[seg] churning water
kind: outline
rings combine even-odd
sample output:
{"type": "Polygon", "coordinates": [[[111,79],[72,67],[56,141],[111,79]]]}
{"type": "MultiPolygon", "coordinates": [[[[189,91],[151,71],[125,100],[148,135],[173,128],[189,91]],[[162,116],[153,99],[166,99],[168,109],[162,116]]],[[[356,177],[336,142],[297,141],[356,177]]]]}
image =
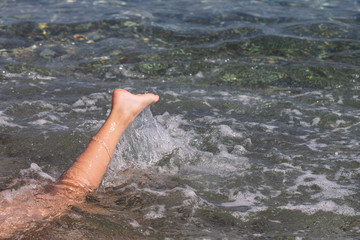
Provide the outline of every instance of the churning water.
{"type": "Polygon", "coordinates": [[[88,196],[83,204],[72,207],[64,216],[34,230],[16,235],[29,239],[357,239],[360,234],[360,61],[360,1],[254,0],[249,1],[213,0],[85,1],[71,0],[30,1],[10,0],[0,2],[0,187],[7,192],[1,196],[11,201],[12,195],[45,181],[53,181],[72,163],[104,121],[109,111],[112,89],[124,88],[133,92],[153,92],[160,95],[160,101],[142,113],[127,130],[120,142],[100,188],[88,196]]]}

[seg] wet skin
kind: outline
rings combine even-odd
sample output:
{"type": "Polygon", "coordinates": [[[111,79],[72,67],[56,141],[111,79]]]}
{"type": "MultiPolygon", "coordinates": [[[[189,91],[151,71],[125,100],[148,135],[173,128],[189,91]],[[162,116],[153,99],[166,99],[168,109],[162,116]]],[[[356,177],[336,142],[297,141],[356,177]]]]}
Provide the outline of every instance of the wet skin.
{"type": "Polygon", "coordinates": [[[8,238],[13,236],[17,232],[22,232],[33,228],[36,222],[47,220],[48,221],[63,214],[69,206],[81,202],[87,193],[97,188],[101,181],[108,165],[111,159],[116,146],[121,136],[127,127],[135,118],[135,117],[147,107],[159,100],[159,96],[150,93],[134,95],[127,91],[122,89],[116,89],[113,93],[111,112],[104,124],[90,142],[84,151],[66,171],[60,177],[56,183],[43,184],[46,186],[38,187],[26,186],[20,189],[15,193],[8,189],[0,194],[1,198],[0,207],[0,238],[8,238]]]}

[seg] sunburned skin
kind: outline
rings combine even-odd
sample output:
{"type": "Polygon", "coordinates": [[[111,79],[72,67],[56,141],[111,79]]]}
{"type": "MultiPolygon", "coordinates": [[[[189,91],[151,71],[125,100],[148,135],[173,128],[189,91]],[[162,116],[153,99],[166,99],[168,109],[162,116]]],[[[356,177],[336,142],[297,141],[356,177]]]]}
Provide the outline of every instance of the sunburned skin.
{"type": "Polygon", "coordinates": [[[127,127],[135,118],[135,117],[147,107],[159,100],[159,96],[150,93],[144,94],[134,95],[123,89],[116,89],[113,93],[111,112],[104,124],[90,142],[84,151],[75,161],[70,168],[63,173],[55,184],[47,185],[43,187],[25,187],[17,194],[12,193],[11,199],[7,199],[3,196],[10,193],[10,189],[0,193],[0,239],[13,237],[15,233],[30,230],[43,221],[48,221],[63,214],[68,207],[82,201],[86,194],[98,187],[105,173],[107,165],[109,164],[116,146],[122,134],[127,127]]]}

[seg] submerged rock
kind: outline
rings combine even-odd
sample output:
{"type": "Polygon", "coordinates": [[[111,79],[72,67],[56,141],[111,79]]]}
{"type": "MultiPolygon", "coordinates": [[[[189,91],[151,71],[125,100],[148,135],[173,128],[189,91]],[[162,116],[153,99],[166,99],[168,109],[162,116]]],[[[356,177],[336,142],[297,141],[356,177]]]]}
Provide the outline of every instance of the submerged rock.
{"type": "Polygon", "coordinates": [[[40,52],[40,56],[46,59],[50,59],[54,57],[55,57],[56,53],[56,52],[50,49],[47,48],[45,49],[40,52]]]}

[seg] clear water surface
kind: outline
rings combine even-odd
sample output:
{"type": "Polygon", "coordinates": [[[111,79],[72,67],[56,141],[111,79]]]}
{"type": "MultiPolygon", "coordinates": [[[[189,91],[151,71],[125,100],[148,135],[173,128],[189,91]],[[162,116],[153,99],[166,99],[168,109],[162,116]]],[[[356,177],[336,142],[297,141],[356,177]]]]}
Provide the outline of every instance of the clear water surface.
{"type": "Polygon", "coordinates": [[[0,5],[0,188],[21,191],[21,186],[41,183],[45,178],[56,179],[81,152],[108,114],[112,89],[121,87],[134,92],[156,92],[162,100],[138,117],[121,140],[100,189],[88,196],[82,205],[71,208],[64,216],[36,229],[16,235],[26,239],[357,239],[360,233],[360,149],[360,1],[294,0],[203,0],[95,1],[59,0],[41,1],[4,0],[0,5]]]}

